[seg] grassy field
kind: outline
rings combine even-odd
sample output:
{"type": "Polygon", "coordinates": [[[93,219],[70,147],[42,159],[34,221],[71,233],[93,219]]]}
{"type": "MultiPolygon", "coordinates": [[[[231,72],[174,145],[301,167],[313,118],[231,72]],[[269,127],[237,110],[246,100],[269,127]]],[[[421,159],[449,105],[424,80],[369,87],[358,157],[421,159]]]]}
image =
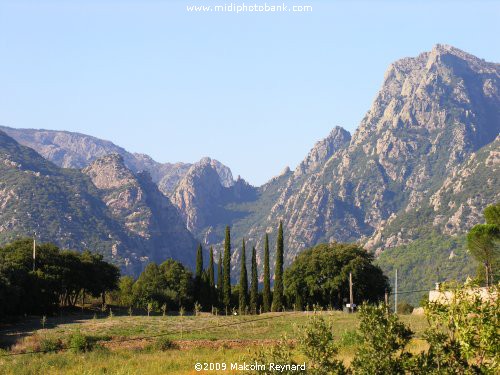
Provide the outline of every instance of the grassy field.
{"type": "MultiPolygon", "coordinates": [[[[306,323],[311,315],[301,312],[265,314],[258,316],[214,316],[206,314],[199,316],[136,316],[92,317],[88,315],[78,315],[47,319],[46,328],[42,329],[40,319],[30,319],[0,328],[0,345],[10,345],[10,349],[0,354],[19,354],[0,357],[0,374],[179,374],[220,373],[220,371],[206,372],[195,372],[194,365],[199,362],[249,362],[256,352],[273,344],[284,335],[293,340],[299,328],[306,323]],[[102,348],[86,353],[74,353],[69,350],[54,353],[20,354],[40,350],[40,344],[44,339],[60,340],[64,343],[76,332],[102,339],[102,348]],[[164,351],[152,350],[151,345],[160,337],[167,337],[175,343],[175,349],[164,351]]],[[[334,323],[336,337],[341,347],[340,356],[346,362],[350,361],[356,349],[355,331],[358,323],[356,314],[346,314],[339,312],[324,312],[334,323]]],[[[424,316],[404,315],[400,318],[416,332],[416,337],[410,345],[416,351],[425,349],[419,337],[427,326],[424,316]]],[[[228,371],[226,373],[242,373],[228,371]]]]}

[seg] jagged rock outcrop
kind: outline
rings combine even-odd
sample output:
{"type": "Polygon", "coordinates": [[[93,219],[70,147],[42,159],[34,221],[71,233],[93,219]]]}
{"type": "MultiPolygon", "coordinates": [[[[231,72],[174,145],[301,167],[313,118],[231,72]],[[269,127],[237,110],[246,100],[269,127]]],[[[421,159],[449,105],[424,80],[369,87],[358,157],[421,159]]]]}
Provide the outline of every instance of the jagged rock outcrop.
{"type": "Polygon", "coordinates": [[[193,264],[193,259],[189,258],[197,245],[194,238],[185,226],[183,221],[177,210],[171,203],[158,189],[147,172],[142,172],[135,174],[126,167],[122,156],[115,154],[111,154],[96,160],[81,171],[90,177],[94,185],[100,190],[102,199],[110,210],[114,218],[118,221],[131,233],[141,239],[142,245],[147,251],[149,259],[156,262],[161,262],[168,258],[180,259],[187,264],[193,264]]]}
{"type": "Polygon", "coordinates": [[[184,177],[180,182],[171,197],[172,202],[180,211],[186,223],[188,229],[196,231],[208,225],[209,216],[216,208],[217,203],[221,201],[224,187],[222,185],[216,170],[212,165],[210,159],[204,159],[192,166],[184,177]]]}
{"type": "Polygon", "coordinates": [[[336,126],[325,139],[318,141],[305,158],[294,171],[295,177],[312,173],[320,169],[329,158],[337,151],[347,146],[351,139],[351,134],[346,130],[339,126],[336,126]]]}
{"type": "Polygon", "coordinates": [[[186,227],[201,238],[205,238],[205,244],[212,243],[221,237],[222,232],[216,235],[214,229],[233,220],[232,213],[224,207],[231,202],[240,203],[252,199],[256,190],[239,177],[237,181],[233,181],[231,172],[218,161],[208,158],[204,158],[199,162],[194,164],[180,182],[170,197],[174,205],[178,208],[186,223],[186,227]],[[226,181],[221,180],[221,175],[227,176],[226,181]]]}

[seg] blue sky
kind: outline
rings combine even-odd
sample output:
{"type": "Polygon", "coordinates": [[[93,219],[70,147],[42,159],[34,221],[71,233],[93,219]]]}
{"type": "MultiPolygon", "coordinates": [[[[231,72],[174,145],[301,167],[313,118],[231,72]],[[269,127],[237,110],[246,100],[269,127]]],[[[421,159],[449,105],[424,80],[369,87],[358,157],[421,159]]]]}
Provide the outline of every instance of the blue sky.
{"type": "MultiPolygon", "coordinates": [[[[230,166],[234,173],[257,185],[266,181],[288,165],[293,169],[307,153],[316,141],[326,136],[336,124],[354,131],[368,109],[381,84],[387,65],[401,57],[414,56],[438,43],[450,44],[490,61],[500,62],[500,3],[493,1],[284,1],[289,4],[313,5],[312,13],[251,13],[243,14],[187,13],[186,4],[224,5],[232,2],[221,0],[192,1],[158,0],[50,1],[0,0],[0,124],[15,127],[43,128],[76,131],[107,139],[134,152],[143,152],[162,162],[195,161],[204,156],[211,156],[230,166]]],[[[262,4],[266,1],[254,0],[244,2],[262,4]]],[[[268,5],[282,2],[269,0],[268,5]]]]}

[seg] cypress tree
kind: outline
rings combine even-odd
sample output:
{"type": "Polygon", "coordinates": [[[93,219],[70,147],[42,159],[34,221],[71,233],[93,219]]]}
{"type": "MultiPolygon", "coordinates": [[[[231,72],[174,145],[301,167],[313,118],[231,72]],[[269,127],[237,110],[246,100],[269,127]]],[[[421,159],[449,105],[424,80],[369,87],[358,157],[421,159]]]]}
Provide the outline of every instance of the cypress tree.
{"type": "Polygon", "coordinates": [[[225,240],[224,250],[223,269],[223,302],[224,306],[229,307],[231,302],[231,287],[230,268],[231,258],[230,227],[226,225],[225,240]]]}
{"type": "Polygon", "coordinates": [[[275,274],[274,283],[272,310],[278,312],[282,310],[283,306],[283,262],[284,254],[283,233],[282,222],[280,221],[278,232],[276,254],[275,274]]]}
{"type": "Polygon", "coordinates": [[[201,282],[202,284],[203,264],[202,247],[199,243],[197,250],[196,266],[195,279],[195,294],[198,301],[199,302],[200,302],[201,292],[202,287],[201,282]]]}
{"type": "Polygon", "coordinates": [[[220,251],[219,256],[218,264],[217,279],[217,295],[219,307],[223,305],[222,300],[223,280],[223,269],[222,271],[223,263],[222,258],[222,254],[220,251]]]}
{"type": "Polygon", "coordinates": [[[265,235],[264,250],[264,278],[263,301],[263,312],[269,312],[271,307],[271,298],[270,281],[269,248],[269,240],[267,232],[265,235]]]}
{"type": "Polygon", "coordinates": [[[209,267],[208,271],[209,281],[210,288],[214,289],[215,287],[215,283],[214,266],[213,247],[210,247],[209,258],[209,267]]]}
{"type": "Polygon", "coordinates": [[[213,249],[214,248],[210,247],[209,258],[208,279],[209,288],[210,292],[210,303],[212,306],[216,305],[216,294],[215,285],[214,264],[213,249]]]}
{"type": "Polygon", "coordinates": [[[256,250],[254,246],[252,250],[251,269],[251,277],[250,300],[250,308],[253,314],[257,314],[258,302],[258,275],[257,271],[256,250]]]}
{"type": "Polygon", "coordinates": [[[245,243],[244,238],[242,241],[241,260],[240,259],[241,265],[240,277],[239,290],[239,307],[240,315],[245,313],[248,303],[248,284],[246,264],[246,254],[245,243]]]}

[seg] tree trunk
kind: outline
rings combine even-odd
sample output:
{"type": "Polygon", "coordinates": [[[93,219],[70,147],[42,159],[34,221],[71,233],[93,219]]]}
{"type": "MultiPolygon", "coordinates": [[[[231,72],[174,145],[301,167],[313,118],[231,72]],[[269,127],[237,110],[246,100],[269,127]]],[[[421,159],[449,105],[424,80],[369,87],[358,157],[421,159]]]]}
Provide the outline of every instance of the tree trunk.
{"type": "Polygon", "coordinates": [[[485,264],[485,275],[486,287],[489,287],[490,286],[489,277],[489,265],[487,261],[485,264]]]}

